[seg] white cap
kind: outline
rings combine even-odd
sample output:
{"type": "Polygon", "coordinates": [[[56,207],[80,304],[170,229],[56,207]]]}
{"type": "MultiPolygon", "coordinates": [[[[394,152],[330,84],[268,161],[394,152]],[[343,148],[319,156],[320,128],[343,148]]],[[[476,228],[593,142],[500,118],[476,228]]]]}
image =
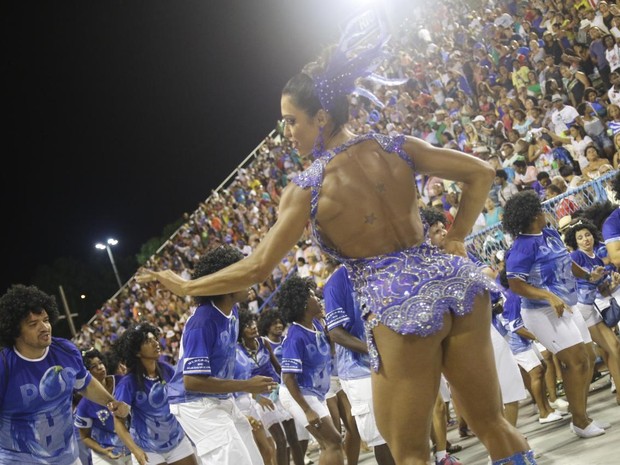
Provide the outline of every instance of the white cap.
{"type": "Polygon", "coordinates": [[[478,115],[471,121],[476,122],[482,122],[486,121],[483,115],[478,115]]]}

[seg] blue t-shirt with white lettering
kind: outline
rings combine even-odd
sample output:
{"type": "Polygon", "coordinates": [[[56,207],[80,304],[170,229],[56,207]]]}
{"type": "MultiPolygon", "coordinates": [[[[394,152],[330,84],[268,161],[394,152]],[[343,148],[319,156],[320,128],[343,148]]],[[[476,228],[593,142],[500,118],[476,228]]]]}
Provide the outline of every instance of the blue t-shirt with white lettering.
{"type": "MultiPolygon", "coordinates": [[[[572,271],[572,259],[566,247],[557,231],[551,228],[544,228],[540,234],[521,234],[515,240],[506,257],[506,270],[508,279],[520,279],[536,288],[545,289],[556,295],[568,305],[572,306],[577,303],[577,296],[576,281],[572,271]]],[[[543,308],[550,306],[546,300],[530,299],[522,297],[522,308],[529,309],[543,308]]]]}
{"type": "Polygon", "coordinates": [[[74,432],[72,412],[73,391],[84,389],[90,382],[93,376],[85,369],[80,352],[72,343],[64,339],[54,337],[51,344],[42,358],[34,360],[26,359],[13,348],[3,348],[0,357],[0,464],[43,464],[68,465],[73,464],[78,457],[78,447],[74,432]]]}
{"type": "Polygon", "coordinates": [[[268,337],[264,336],[264,338],[268,341],[271,346],[274,355],[280,364],[281,366],[282,358],[282,340],[279,342],[275,342],[268,338],[268,337]]]}
{"type": "MultiPolygon", "coordinates": [[[[247,353],[247,351],[244,351],[241,343],[238,343],[236,349],[236,360],[235,367],[234,378],[238,380],[246,380],[252,378],[252,366],[253,362],[251,358],[247,353]]],[[[247,393],[242,391],[234,393],[235,397],[236,396],[247,393]]]]}
{"type": "Polygon", "coordinates": [[[194,401],[206,397],[224,399],[231,397],[232,393],[206,393],[186,391],[183,381],[183,376],[188,375],[211,376],[220,379],[234,379],[237,338],[239,333],[238,308],[234,306],[230,315],[226,315],[211,303],[200,305],[186,322],[183,332],[179,354],[179,361],[175,369],[175,373],[168,387],[169,402],[173,404],[194,401]]]}
{"type": "Polygon", "coordinates": [[[617,241],[620,241],[620,208],[618,208],[612,212],[605,221],[602,227],[602,233],[604,240],[606,244],[617,241]]]}
{"type": "Polygon", "coordinates": [[[296,375],[296,380],[302,394],[316,396],[323,402],[330,386],[330,378],[332,367],[330,345],[324,332],[323,327],[316,318],[313,322],[314,330],[309,329],[297,323],[293,323],[289,328],[282,346],[282,373],[291,373],[296,375]]]}
{"type": "MultiPolygon", "coordinates": [[[[330,331],[337,327],[341,327],[355,337],[366,342],[366,338],[364,326],[360,311],[354,298],[354,291],[345,267],[340,267],[334,272],[325,285],[323,293],[325,306],[327,329],[330,331]]],[[[336,343],[336,364],[338,376],[344,380],[364,378],[370,376],[370,366],[368,354],[358,353],[336,343]]]]}
{"type": "MultiPolygon", "coordinates": [[[[594,246],[593,257],[580,250],[576,250],[571,253],[572,260],[585,270],[590,272],[596,267],[606,267],[603,258],[607,257],[607,250],[604,244],[599,243],[594,246]]],[[[593,282],[581,278],[577,278],[578,302],[585,304],[592,304],[594,303],[598,293],[598,286],[606,279],[603,276],[599,281],[593,282]]]]}
{"type": "Polygon", "coordinates": [[[168,399],[168,383],[174,375],[174,367],[164,362],[159,362],[162,374],[163,380],[154,380],[142,377],[143,386],[139,385],[137,375],[131,373],[123,377],[118,384],[115,393],[116,398],[125,402],[131,406],[131,421],[130,432],[133,439],[139,447],[148,452],[163,453],[173,449],[184,439],[184,431],[174,415],[170,411],[168,399]]]}
{"type": "Polygon", "coordinates": [[[502,315],[504,319],[507,323],[506,328],[508,331],[508,342],[512,353],[517,354],[528,350],[531,348],[533,341],[523,337],[516,332],[519,329],[524,327],[524,325],[521,314],[521,297],[513,292],[509,289],[503,289],[503,291],[505,298],[502,315]]]}
{"type": "MultiPolygon", "coordinates": [[[[107,407],[96,403],[86,398],[82,398],[77,405],[74,423],[77,428],[90,429],[90,437],[104,448],[112,447],[114,454],[118,454],[124,456],[130,453],[118,436],[115,431],[114,421],[114,417],[107,407]]],[[[120,375],[113,375],[114,382],[113,395],[116,396],[116,385],[120,379],[120,375]]]]}

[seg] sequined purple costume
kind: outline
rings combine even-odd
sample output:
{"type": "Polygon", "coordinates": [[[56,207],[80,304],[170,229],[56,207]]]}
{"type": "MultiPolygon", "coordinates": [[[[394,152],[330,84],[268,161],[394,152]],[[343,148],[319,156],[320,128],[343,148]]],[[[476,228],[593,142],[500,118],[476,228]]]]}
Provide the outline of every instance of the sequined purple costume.
{"type": "MultiPolygon", "coordinates": [[[[430,240],[409,248],[383,255],[364,258],[347,258],[324,243],[318,231],[317,214],[320,190],[322,185],[325,167],[333,157],[355,144],[372,139],[376,141],[385,152],[393,153],[405,160],[414,172],[414,164],[403,148],[404,136],[391,137],[374,133],[357,137],[334,149],[321,154],[310,167],[292,180],[299,187],[312,189],[311,210],[312,231],[316,241],[325,252],[346,266],[354,286],[365,323],[371,366],[376,372],[379,368],[380,358],[371,330],[380,323],[401,334],[413,334],[423,337],[437,333],[442,327],[444,313],[451,311],[458,316],[470,313],[473,307],[474,296],[493,287],[491,281],[482,275],[476,265],[467,258],[447,254],[430,244],[430,240]],[[367,319],[371,313],[377,318],[367,319]]],[[[425,236],[428,228],[425,224],[425,236]]]]}

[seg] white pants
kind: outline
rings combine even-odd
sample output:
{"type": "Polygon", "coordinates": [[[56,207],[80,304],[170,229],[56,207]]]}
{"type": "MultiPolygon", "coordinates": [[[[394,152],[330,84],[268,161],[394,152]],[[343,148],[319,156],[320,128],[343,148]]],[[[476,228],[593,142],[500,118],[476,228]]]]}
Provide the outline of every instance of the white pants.
{"type": "Polygon", "coordinates": [[[573,313],[566,310],[560,318],[553,308],[549,306],[541,308],[531,309],[522,308],[521,314],[525,327],[534,334],[540,343],[551,353],[556,354],[565,349],[584,342],[587,343],[592,341],[584,319],[578,310],[573,309],[573,313]]]}
{"type": "Polygon", "coordinates": [[[374,411],[370,376],[368,377],[349,380],[341,380],[342,387],[348,398],[351,405],[351,413],[355,420],[361,439],[367,443],[367,445],[371,447],[385,444],[386,442],[381,435],[376,425],[374,411]]]}
{"type": "Polygon", "coordinates": [[[507,341],[501,335],[495,327],[491,324],[491,337],[494,353],[497,372],[502,395],[502,402],[506,404],[526,399],[527,395],[517,362],[514,358],[507,341]]]}
{"type": "MultiPolygon", "coordinates": [[[[159,452],[161,453],[144,451],[147,455],[147,460],[148,464],[152,464],[173,463],[178,461],[195,453],[194,448],[186,435],[181,442],[173,449],[167,452],[159,452]]],[[[140,465],[137,459],[132,453],[132,465],[140,465]]]]}
{"type": "MultiPolygon", "coordinates": [[[[308,424],[306,415],[295,399],[292,396],[286,387],[281,386],[280,391],[280,399],[283,406],[291,415],[297,424],[301,425],[305,428],[308,424]]],[[[302,395],[312,410],[318,414],[319,418],[331,417],[325,400],[322,401],[314,395],[302,395]]]]}
{"type": "Polygon", "coordinates": [[[116,459],[112,459],[108,457],[98,453],[91,449],[91,453],[92,461],[93,465],[132,465],[132,454],[116,459]]]}
{"type": "Polygon", "coordinates": [[[519,366],[524,369],[528,373],[537,367],[542,365],[541,360],[542,356],[538,353],[538,349],[535,348],[537,347],[533,345],[530,349],[514,354],[514,357],[519,366]]]}
{"type": "Polygon", "coordinates": [[[199,461],[202,465],[264,465],[262,458],[254,440],[251,427],[246,417],[239,411],[232,398],[222,399],[204,397],[196,401],[170,405],[170,409],[180,423],[190,440],[194,443],[199,461]]]}

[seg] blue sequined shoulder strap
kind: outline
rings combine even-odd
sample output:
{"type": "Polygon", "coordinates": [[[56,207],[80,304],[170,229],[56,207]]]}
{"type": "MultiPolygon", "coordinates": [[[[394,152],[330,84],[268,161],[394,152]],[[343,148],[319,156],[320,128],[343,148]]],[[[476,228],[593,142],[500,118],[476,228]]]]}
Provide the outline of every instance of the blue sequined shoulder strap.
{"type": "Polygon", "coordinates": [[[331,150],[328,150],[315,159],[311,166],[298,175],[293,178],[292,182],[305,189],[309,187],[313,188],[321,186],[325,167],[334,156],[346,150],[350,147],[361,142],[372,139],[376,141],[381,147],[385,151],[389,153],[395,153],[402,159],[415,171],[415,164],[409,155],[404,151],[403,146],[405,140],[405,136],[401,135],[393,137],[376,133],[368,133],[349,140],[345,143],[331,150]]]}

